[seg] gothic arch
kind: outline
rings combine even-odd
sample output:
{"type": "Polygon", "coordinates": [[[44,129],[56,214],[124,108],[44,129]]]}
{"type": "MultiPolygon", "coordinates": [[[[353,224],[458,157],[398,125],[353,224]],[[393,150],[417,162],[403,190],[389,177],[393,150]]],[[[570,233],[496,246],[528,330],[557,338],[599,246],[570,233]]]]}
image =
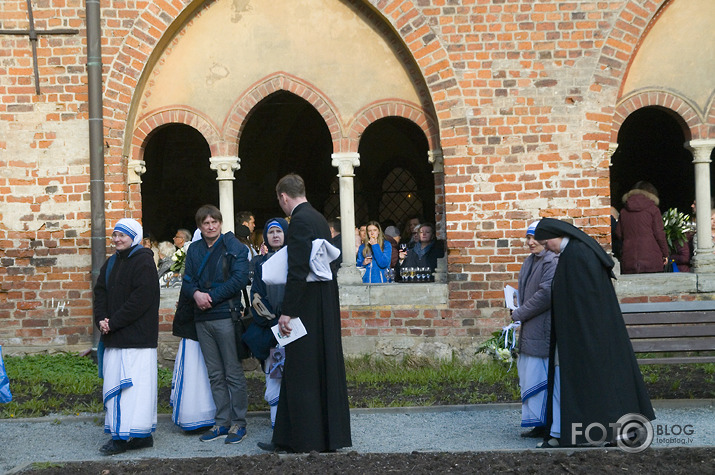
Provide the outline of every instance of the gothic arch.
{"type": "Polygon", "coordinates": [[[147,139],[151,133],[161,126],[176,123],[184,124],[190,126],[198,131],[204,138],[207,142],[210,148],[212,156],[216,156],[221,154],[221,139],[216,127],[205,118],[195,112],[183,109],[172,109],[156,112],[142,119],[135,129],[132,139],[131,150],[131,157],[135,160],[142,160],[147,139]]]}
{"type": "Polygon", "coordinates": [[[684,99],[676,95],[662,91],[649,91],[636,94],[627,98],[617,106],[615,111],[611,129],[611,143],[617,143],[618,132],[626,119],[635,111],[644,107],[655,106],[667,109],[683,128],[684,135],[692,139],[700,137],[702,123],[695,107],[684,99]]]}
{"type": "Polygon", "coordinates": [[[305,100],[313,106],[323,119],[330,132],[334,152],[341,151],[341,146],[343,134],[341,124],[336,108],[318,88],[307,82],[283,72],[277,72],[257,82],[248,90],[242,94],[230,112],[222,129],[222,138],[229,148],[227,155],[238,156],[238,143],[244,127],[254,107],[265,98],[279,91],[287,91],[305,100]]]}
{"type": "MultiPolygon", "coordinates": [[[[104,85],[105,135],[111,147],[108,159],[118,161],[134,145],[127,142],[132,122],[134,92],[141,81],[150,80],[145,74],[171,40],[171,33],[179,24],[183,24],[191,15],[213,1],[177,0],[173,4],[163,3],[159,5],[150,2],[136,20],[120,46],[114,61],[110,66],[104,85]],[[124,124],[123,130],[118,134],[112,134],[110,123],[124,124]]],[[[359,8],[367,8],[375,12],[378,19],[388,24],[415,60],[427,86],[436,111],[445,120],[449,120],[452,126],[467,125],[467,119],[458,112],[461,108],[455,108],[453,97],[462,97],[457,77],[448,59],[449,55],[446,49],[439,41],[440,35],[412,1],[404,0],[390,3],[383,0],[347,0],[359,8]]],[[[458,127],[459,135],[467,136],[469,132],[467,127],[458,127]]],[[[335,151],[342,151],[347,144],[341,139],[335,151]]],[[[240,133],[240,129],[234,129],[235,137],[240,133]]],[[[337,129],[329,125],[332,134],[337,129]]],[[[322,115],[328,111],[318,110],[322,115]]],[[[228,127],[223,130],[228,133],[228,127]]]]}
{"type": "Polygon", "coordinates": [[[424,133],[428,142],[429,150],[435,150],[439,148],[439,132],[434,119],[425,114],[422,109],[414,105],[401,101],[396,100],[376,103],[358,112],[348,131],[347,138],[347,152],[357,152],[359,144],[360,138],[367,127],[379,119],[387,117],[399,117],[407,119],[416,124],[424,133]]]}

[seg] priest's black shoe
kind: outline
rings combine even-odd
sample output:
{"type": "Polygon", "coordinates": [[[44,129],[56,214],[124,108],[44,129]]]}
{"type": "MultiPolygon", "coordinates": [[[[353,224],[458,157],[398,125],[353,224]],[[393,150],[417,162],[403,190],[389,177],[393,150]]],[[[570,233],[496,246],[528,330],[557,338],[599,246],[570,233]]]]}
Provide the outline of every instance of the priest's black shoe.
{"type": "Polygon", "coordinates": [[[261,449],[265,451],[276,453],[294,453],[294,451],[287,447],[277,445],[271,442],[257,442],[257,446],[261,449]]]}
{"type": "Polygon", "coordinates": [[[271,442],[259,442],[261,441],[257,442],[257,446],[261,449],[265,451],[272,452],[276,452],[277,450],[276,445],[271,442]]]}
{"type": "Polygon", "coordinates": [[[102,455],[114,455],[126,452],[127,448],[127,441],[121,440],[117,440],[111,439],[99,449],[102,455]]]}
{"type": "Polygon", "coordinates": [[[521,433],[521,437],[528,438],[543,438],[547,435],[545,427],[541,426],[543,427],[533,427],[531,430],[521,433]]]}
{"type": "Polygon", "coordinates": [[[133,450],[153,447],[153,436],[150,435],[149,437],[141,438],[131,438],[126,444],[126,450],[133,450]]]}

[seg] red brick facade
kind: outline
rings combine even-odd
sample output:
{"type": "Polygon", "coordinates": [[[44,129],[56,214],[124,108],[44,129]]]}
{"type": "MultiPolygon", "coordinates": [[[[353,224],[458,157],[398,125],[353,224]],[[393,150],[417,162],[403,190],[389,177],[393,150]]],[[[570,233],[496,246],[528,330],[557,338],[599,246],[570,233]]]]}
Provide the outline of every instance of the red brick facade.
{"type": "MultiPolygon", "coordinates": [[[[524,252],[513,243],[522,237],[525,223],[537,216],[568,217],[607,245],[609,196],[609,149],[628,113],[651,104],[667,108],[679,116],[693,139],[715,137],[715,105],[704,117],[683,99],[665,91],[644,93],[618,103],[623,81],[639,44],[662,10],[678,3],[665,0],[574,1],[538,0],[380,0],[347,2],[367,11],[378,27],[391,29],[414,59],[425,82],[436,119],[410,104],[377,103],[354,118],[351,130],[342,130],[329,97],[285,71],[260,81],[235,104],[229,122],[219,125],[191,112],[161,111],[138,120],[136,130],[127,130],[135,92],[147,67],[167,45],[164,39],[176,21],[200,3],[188,0],[102,0],[103,35],[106,223],[128,216],[141,219],[140,187],[127,181],[128,159],[141,159],[147,137],[159,125],[175,122],[191,125],[204,135],[214,156],[235,156],[242,126],[253,105],[276,90],[288,90],[312,103],[325,120],[335,143],[334,152],[356,151],[361,132],[377,118],[394,115],[413,120],[424,132],[432,149],[444,152],[444,176],[436,176],[437,206],[449,247],[449,305],[441,309],[356,309],[343,311],[344,335],[480,336],[502,323],[507,314],[501,306],[503,284],[514,281],[524,252]]],[[[87,122],[86,24],[83,0],[34,0],[35,29],[75,28],[78,35],[40,36],[36,46],[42,95],[35,94],[31,45],[28,36],[0,35],[0,241],[0,343],[16,347],[75,347],[88,343],[91,333],[89,173],[88,146],[83,137],[75,143],[57,143],[58,131],[69,127],[86,134],[87,122]]],[[[0,10],[1,30],[28,29],[26,0],[3,0],[0,10]]],[[[171,309],[164,309],[162,330],[170,330],[171,309]]]]}

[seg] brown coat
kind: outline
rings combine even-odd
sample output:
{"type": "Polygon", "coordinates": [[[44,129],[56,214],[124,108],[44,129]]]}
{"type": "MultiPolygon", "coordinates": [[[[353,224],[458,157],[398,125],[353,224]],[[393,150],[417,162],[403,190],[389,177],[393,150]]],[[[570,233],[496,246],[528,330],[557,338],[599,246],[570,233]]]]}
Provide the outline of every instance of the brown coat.
{"type": "Polygon", "coordinates": [[[663,272],[664,267],[664,260],[669,254],[661,213],[657,206],[658,198],[647,191],[636,189],[629,192],[623,197],[624,207],[621,212],[616,228],[616,236],[622,240],[623,244],[621,263],[621,272],[625,274],[663,272]]]}

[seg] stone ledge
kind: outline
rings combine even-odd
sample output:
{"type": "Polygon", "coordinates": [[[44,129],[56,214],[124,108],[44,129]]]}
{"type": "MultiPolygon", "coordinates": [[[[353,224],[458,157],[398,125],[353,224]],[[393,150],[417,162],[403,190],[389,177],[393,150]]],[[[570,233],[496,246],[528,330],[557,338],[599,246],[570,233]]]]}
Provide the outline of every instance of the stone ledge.
{"type": "Polygon", "coordinates": [[[352,307],[373,307],[396,306],[425,307],[434,308],[447,306],[449,293],[447,284],[435,283],[414,283],[408,284],[393,283],[389,284],[373,284],[343,285],[339,287],[341,308],[352,307]]]}
{"type": "MultiPolygon", "coordinates": [[[[636,274],[620,275],[614,283],[615,290],[619,298],[629,296],[669,295],[673,294],[692,293],[697,293],[699,276],[692,273],[682,273],[666,273],[636,274]]],[[[715,286],[715,277],[712,282],[715,286]]]]}

